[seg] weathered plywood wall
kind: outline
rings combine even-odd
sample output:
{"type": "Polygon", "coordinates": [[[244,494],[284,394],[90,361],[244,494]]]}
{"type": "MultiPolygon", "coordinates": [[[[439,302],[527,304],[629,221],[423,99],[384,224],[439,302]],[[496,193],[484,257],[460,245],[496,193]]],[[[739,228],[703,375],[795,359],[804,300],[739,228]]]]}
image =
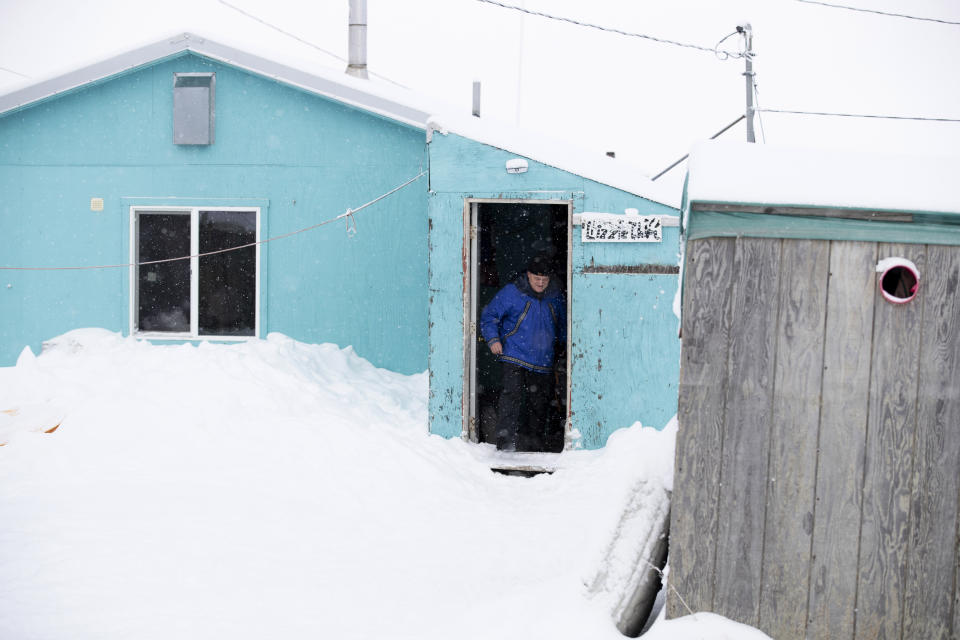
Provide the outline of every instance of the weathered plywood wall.
{"type": "Polygon", "coordinates": [[[709,238],[690,242],[686,259],[677,454],[671,525],[669,617],[710,610],[756,627],[776,638],[952,638],[960,634],[958,603],[958,501],[960,497],[960,248],[947,246],[746,238],[709,238]],[[919,296],[909,304],[891,305],[877,294],[877,259],[902,255],[917,264],[922,276],[919,296]]]}

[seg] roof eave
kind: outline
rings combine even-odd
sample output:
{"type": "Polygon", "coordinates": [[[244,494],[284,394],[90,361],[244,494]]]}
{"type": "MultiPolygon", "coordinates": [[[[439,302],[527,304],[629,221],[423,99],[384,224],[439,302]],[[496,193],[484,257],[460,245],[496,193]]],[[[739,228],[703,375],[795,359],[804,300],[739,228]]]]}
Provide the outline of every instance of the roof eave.
{"type": "Polygon", "coordinates": [[[183,34],[144,46],[4,95],[0,97],[0,116],[71,91],[186,52],[191,52],[309,92],[424,130],[430,114],[417,109],[340,82],[274,62],[207,39],[190,33],[183,34]]]}

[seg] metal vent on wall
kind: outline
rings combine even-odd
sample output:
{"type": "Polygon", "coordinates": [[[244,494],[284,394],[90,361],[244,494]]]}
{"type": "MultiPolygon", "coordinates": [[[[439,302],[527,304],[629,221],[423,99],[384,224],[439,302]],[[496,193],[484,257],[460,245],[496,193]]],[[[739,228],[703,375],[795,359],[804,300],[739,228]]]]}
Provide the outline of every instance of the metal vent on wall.
{"type": "Polygon", "coordinates": [[[215,73],[174,73],[173,102],[174,143],[180,145],[211,145],[214,141],[214,113],[215,73]]]}

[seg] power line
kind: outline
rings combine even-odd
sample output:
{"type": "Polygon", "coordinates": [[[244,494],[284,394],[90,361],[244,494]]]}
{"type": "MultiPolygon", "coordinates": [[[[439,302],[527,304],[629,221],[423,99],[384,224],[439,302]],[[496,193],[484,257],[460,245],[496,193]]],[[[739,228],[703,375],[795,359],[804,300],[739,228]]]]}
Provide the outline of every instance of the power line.
{"type": "Polygon", "coordinates": [[[946,122],[959,123],[960,119],[950,118],[905,116],[870,114],[859,114],[809,111],[776,109],[757,109],[757,111],[772,113],[807,115],[862,118],[900,120],[942,122],[946,122]]]}
{"type": "Polygon", "coordinates": [[[764,144],[766,143],[764,126],[762,117],[761,113],[763,110],[759,103],[759,93],[757,84],[754,78],[753,87],[753,92],[756,103],[756,107],[755,111],[757,115],[760,126],[761,138],[764,144]]]}
{"type": "Polygon", "coordinates": [[[11,74],[19,76],[28,79],[31,77],[11,69],[4,67],[0,67],[0,70],[7,72],[11,74]]]}
{"type": "Polygon", "coordinates": [[[737,29],[723,38],[715,45],[714,50],[715,55],[721,60],[726,60],[732,57],[745,57],[746,52],[735,54],[726,50],[721,50],[720,47],[725,41],[741,32],[741,30],[737,29]]]}
{"type": "MultiPolygon", "coordinates": [[[[651,178],[651,182],[656,180],[661,177],[680,164],[690,156],[686,154],[680,158],[653,177],[651,178]]],[[[740,115],[738,118],[710,137],[710,140],[715,139],[737,124],[741,121],[746,119],[746,115],[740,115]]]]}
{"type": "Polygon", "coordinates": [[[952,25],[960,25],[960,22],[946,20],[933,18],[921,17],[905,14],[896,13],[843,5],[833,4],[816,0],[795,0],[800,2],[828,7],[875,14],[893,17],[897,17],[952,25]]]}
{"type": "Polygon", "coordinates": [[[58,267],[18,267],[0,266],[0,270],[19,271],[49,271],[72,270],[84,270],[114,268],[125,268],[178,261],[224,253],[266,244],[273,241],[290,237],[341,220],[346,220],[348,233],[352,235],[356,228],[353,215],[402,189],[423,177],[427,172],[422,170],[419,174],[376,198],[356,208],[346,210],[343,214],[299,230],[262,240],[228,248],[179,257],[133,263],[102,265],[58,267]]]}
{"type": "MultiPolygon", "coordinates": [[[[348,60],[331,51],[323,48],[315,44],[266,21],[224,0],[216,0],[221,4],[267,27],[310,47],[315,49],[340,61],[349,64],[348,60]]],[[[392,83],[402,88],[407,88],[407,87],[383,75],[370,71],[369,74],[392,83]]]]}
{"type": "Polygon", "coordinates": [[[729,51],[718,52],[717,48],[686,43],[639,33],[629,32],[614,28],[606,27],[600,25],[578,21],[567,17],[557,16],[513,5],[503,3],[496,0],[476,0],[479,2],[493,5],[541,17],[608,32],[626,36],[645,39],[661,43],[699,50],[716,54],[721,52],[729,57],[741,57],[742,53],[729,51]]]}
{"type": "Polygon", "coordinates": [[[218,0],[219,3],[257,22],[282,34],[343,62],[348,61],[335,53],[321,47],[298,36],[282,29],[238,7],[223,0],[218,0]]]}

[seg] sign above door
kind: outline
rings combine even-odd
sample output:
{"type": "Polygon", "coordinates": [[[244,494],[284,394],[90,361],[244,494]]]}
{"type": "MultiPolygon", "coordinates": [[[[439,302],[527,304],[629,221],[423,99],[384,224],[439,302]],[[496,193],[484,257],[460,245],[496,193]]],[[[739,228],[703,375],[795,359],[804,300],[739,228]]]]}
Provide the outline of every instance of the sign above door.
{"type": "Polygon", "coordinates": [[[581,225],[581,242],[662,242],[662,233],[663,221],[661,216],[643,216],[635,214],[620,214],[589,212],[585,212],[579,215],[579,221],[581,225]]]}

